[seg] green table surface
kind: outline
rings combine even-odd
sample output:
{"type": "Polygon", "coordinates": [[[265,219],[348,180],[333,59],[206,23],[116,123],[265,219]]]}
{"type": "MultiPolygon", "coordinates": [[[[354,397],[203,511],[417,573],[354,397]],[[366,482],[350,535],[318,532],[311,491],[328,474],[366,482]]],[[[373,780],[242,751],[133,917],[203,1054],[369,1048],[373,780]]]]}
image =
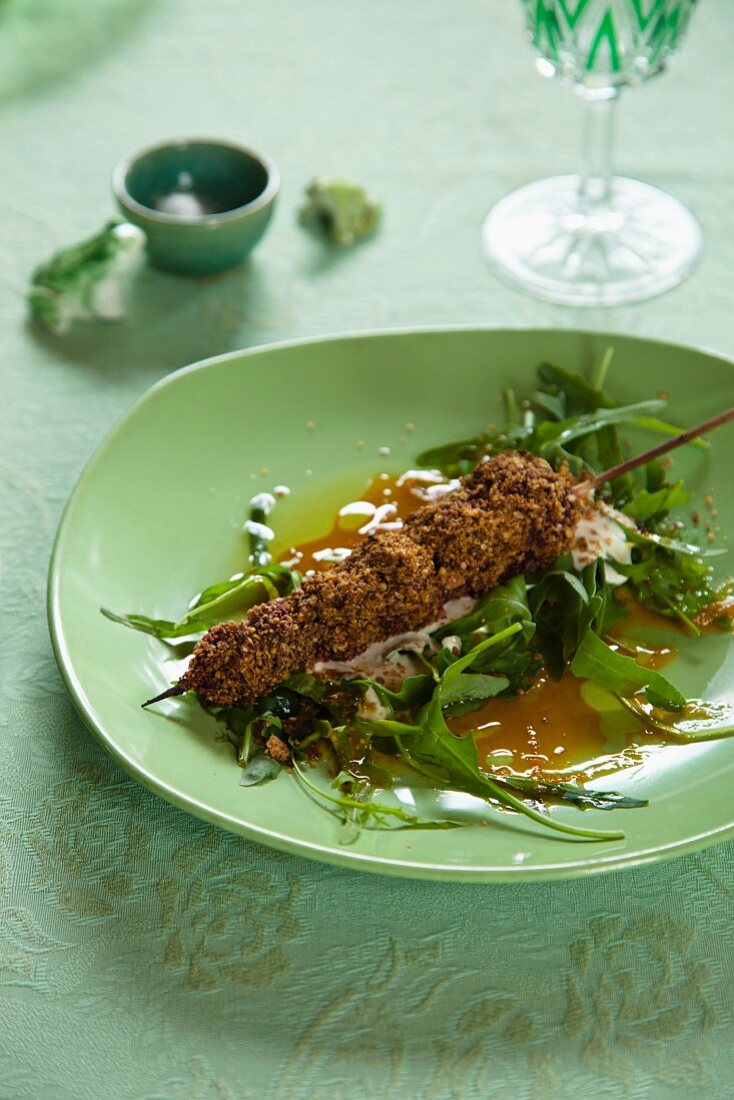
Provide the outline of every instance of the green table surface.
{"type": "Polygon", "coordinates": [[[548,1097],[723,1098],[734,1089],[734,843],[657,866],[578,881],[519,886],[448,886],[351,873],[283,855],[210,828],[144,791],[108,759],[77,718],[54,665],[45,622],[44,585],[51,540],[64,502],[91,450],[135,397],[172,369],[217,352],[305,335],[431,322],[605,327],[734,352],[732,153],[724,127],[732,109],[734,8],[728,0],[702,2],[672,73],[623,97],[619,122],[618,169],[665,186],[696,209],[707,232],[704,264],[685,285],[657,300],[613,311],[577,312],[537,302],[500,285],[481,260],[477,233],[487,207],[513,185],[576,166],[581,106],[569,90],[535,75],[515,0],[371,0],[270,0],[86,0],[0,0],[0,390],[3,408],[0,448],[0,1091],[1,1100],[192,1100],[426,1098],[433,1100],[548,1097]],[[249,267],[205,283],[143,272],[126,322],[46,339],[27,325],[23,295],[30,271],[51,249],[94,230],[111,211],[107,180],[115,160],[137,144],[189,132],[243,139],[271,153],[285,181],[274,225],[249,267]],[[381,235],[353,252],[331,253],[294,223],[302,187],[316,173],[346,174],[365,182],[386,201],[381,235]]]}

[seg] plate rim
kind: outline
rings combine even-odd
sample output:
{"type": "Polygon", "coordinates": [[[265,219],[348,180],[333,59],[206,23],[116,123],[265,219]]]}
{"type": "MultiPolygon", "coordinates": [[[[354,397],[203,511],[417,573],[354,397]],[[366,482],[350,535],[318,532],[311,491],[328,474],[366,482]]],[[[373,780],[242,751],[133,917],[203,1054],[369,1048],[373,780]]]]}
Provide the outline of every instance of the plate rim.
{"type": "Polygon", "coordinates": [[[129,756],[111,740],[75,672],[66,639],[59,602],[59,592],[64,544],[76,503],[98,461],[136,412],[153,396],[182,377],[231,360],[241,360],[273,351],[345,340],[359,341],[390,336],[417,336],[448,333],[526,334],[536,336],[564,334],[597,340],[629,341],[711,357],[734,369],[734,358],[714,349],[638,335],[569,326],[455,324],[417,325],[347,331],[287,339],[235,350],[202,359],[164,375],[140,394],[107,430],[83,466],[66,501],[53,540],[47,577],[46,612],[53,654],[66,689],[85,726],[103,748],[133,779],[177,808],[235,834],[287,853],[349,869],[421,880],[461,882],[532,882],[578,878],[646,865],[701,850],[734,836],[734,819],[715,828],[667,844],[645,847],[629,852],[559,861],[550,860],[536,865],[474,864],[470,867],[441,862],[427,863],[357,852],[344,847],[304,841],[259,825],[247,823],[201,802],[154,775],[129,756]]]}

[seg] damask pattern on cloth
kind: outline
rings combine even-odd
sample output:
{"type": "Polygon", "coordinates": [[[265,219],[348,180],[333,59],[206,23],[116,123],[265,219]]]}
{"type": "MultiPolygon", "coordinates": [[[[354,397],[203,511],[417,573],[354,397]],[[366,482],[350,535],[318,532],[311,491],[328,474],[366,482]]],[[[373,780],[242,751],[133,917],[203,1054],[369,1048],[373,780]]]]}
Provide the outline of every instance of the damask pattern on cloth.
{"type": "Polygon", "coordinates": [[[0,852],[2,856],[0,986],[19,1011],[4,1018],[0,1051],[7,1074],[0,1082],[1,1100],[105,1095],[170,1100],[273,1096],[279,1100],[421,1095],[430,1100],[463,1100],[504,1095],[510,1081],[519,1100],[566,1096],[569,1078],[601,1097],[682,1098],[712,1083],[711,1059],[733,1027],[732,844],[673,863],[581,882],[486,887],[404,882],[343,871],[275,853],[197,822],[138,787],[104,757],[69,710],[60,731],[66,748],[61,777],[51,784],[29,782],[23,802],[5,798],[0,809],[0,852]],[[68,1062],[49,1064],[27,1019],[48,1034],[44,1050],[71,1042],[81,1051],[83,1088],[68,1062]]]}
{"type": "MultiPolygon", "coordinates": [[[[75,0],[73,16],[52,0],[0,0],[0,98],[0,257],[0,873],[0,1100],[576,1100],[730,1100],[734,1078],[734,843],[659,865],[572,881],[519,886],[430,884],[350,872],[287,856],[212,828],[170,806],[129,779],[93,740],[76,715],[53,661],[44,612],[46,571],[54,530],[74,481],[105,432],[143,391],[169,371],[211,354],[306,335],[421,324],[588,325],[732,351],[732,154],[711,133],[712,106],[731,92],[730,0],[698,3],[674,79],[656,89],[655,134],[647,108],[632,106],[623,120],[636,171],[681,192],[706,218],[707,254],[699,273],[670,296],[582,321],[503,287],[484,269],[476,238],[485,210],[517,182],[572,163],[573,97],[558,97],[558,118],[542,104],[553,92],[534,77],[519,0],[363,4],[291,0],[259,5],[235,0],[75,0]],[[23,298],[30,271],[52,248],[89,233],[110,214],[108,171],[129,147],[190,128],[244,138],[274,154],[285,184],[272,230],[249,266],[218,279],[193,283],[144,271],[133,292],[131,318],[117,326],[82,328],[55,342],[28,329],[23,298]],[[295,225],[301,184],[320,171],[351,172],[385,198],[385,232],[359,252],[332,256],[295,225]],[[27,55],[20,54],[23,15],[35,8],[27,55]]],[[[642,14],[673,12],[673,0],[639,0],[642,14]]],[[[581,0],[565,0],[565,13],[581,17],[581,0]]]]}

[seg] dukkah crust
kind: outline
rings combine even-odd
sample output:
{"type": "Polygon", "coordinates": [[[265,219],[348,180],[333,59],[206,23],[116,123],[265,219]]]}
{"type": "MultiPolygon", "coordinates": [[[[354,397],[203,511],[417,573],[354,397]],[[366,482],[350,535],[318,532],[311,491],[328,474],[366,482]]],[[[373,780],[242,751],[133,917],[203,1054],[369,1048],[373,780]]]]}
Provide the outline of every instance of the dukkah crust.
{"type": "Polygon", "coordinates": [[[477,596],[512,577],[547,567],[571,545],[574,529],[587,503],[572,491],[574,480],[565,468],[556,473],[546,461],[522,452],[507,452],[480,463],[455,491],[409,515],[401,530],[372,534],[342,563],[305,579],[302,588],[291,595],[254,607],[243,622],[216,625],[197,644],[180,686],[219,706],[247,705],[318,660],[346,660],[390,636],[422,628],[437,619],[445,602],[463,595],[477,596]]]}
{"type": "Polygon", "coordinates": [[[571,490],[575,482],[565,468],[556,474],[547,462],[523,452],[506,452],[478,465],[462,482],[461,487],[437,502],[420,509],[407,518],[403,531],[431,551],[445,600],[464,595],[478,596],[511,577],[548,567],[568,548],[576,525],[585,506],[571,490]]]}

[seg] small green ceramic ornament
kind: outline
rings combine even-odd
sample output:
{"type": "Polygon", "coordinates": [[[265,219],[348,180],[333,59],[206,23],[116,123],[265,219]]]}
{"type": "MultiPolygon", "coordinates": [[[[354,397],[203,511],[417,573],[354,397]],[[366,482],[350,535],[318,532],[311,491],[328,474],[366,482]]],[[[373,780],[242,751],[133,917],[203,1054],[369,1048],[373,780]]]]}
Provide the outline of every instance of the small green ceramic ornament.
{"type": "Polygon", "coordinates": [[[57,334],[65,333],[75,321],[92,319],[117,320],[125,315],[124,289],[126,284],[138,266],[145,242],[145,234],[135,226],[112,219],[98,233],[80,242],[59,250],[33,272],[28,299],[32,317],[42,326],[57,334]]]}
{"type": "Polygon", "coordinates": [[[312,224],[320,227],[332,243],[341,246],[349,246],[374,232],[381,218],[381,207],[379,202],[356,183],[317,177],[306,188],[307,201],[301,209],[301,220],[306,224],[312,224]]]}

